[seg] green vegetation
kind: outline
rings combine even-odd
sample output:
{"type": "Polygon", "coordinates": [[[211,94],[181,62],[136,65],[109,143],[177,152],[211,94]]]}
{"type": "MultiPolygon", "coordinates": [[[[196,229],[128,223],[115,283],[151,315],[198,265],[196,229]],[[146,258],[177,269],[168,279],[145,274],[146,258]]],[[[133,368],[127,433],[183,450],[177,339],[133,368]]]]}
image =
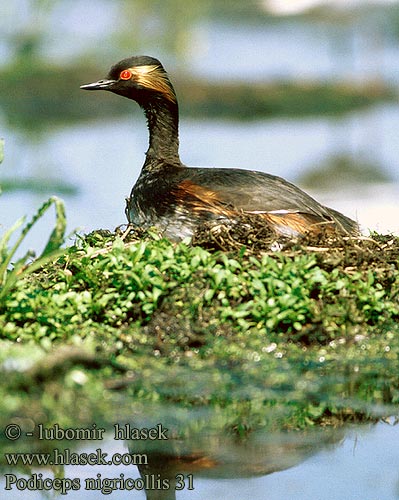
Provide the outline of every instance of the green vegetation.
{"type": "MultiPolygon", "coordinates": [[[[397,96],[395,91],[385,85],[366,84],[362,85],[318,82],[296,83],[281,81],[269,83],[209,82],[171,74],[178,95],[182,115],[187,116],[249,120],[282,116],[293,117],[324,115],[339,115],[385,101],[396,101],[397,96]]],[[[63,124],[73,121],[131,114],[134,109],[126,101],[104,93],[87,97],[78,87],[84,83],[96,80],[104,75],[108,68],[87,66],[62,67],[44,66],[39,63],[31,66],[18,63],[1,71],[0,76],[2,83],[0,91],[1,107],[12,125],[37,131],[54,123],[63,124]],[[24,77],[29,72],[29,88],[24,77]]]]}
{"type": "Polygon", "coordinates": [[[323,163],[318,162],[317,166],[311,167],[302,173],[298,181],[303,187],[316,188],[319,190],[325,189],[327,190],[331,188],[332,179],[334,179],[334,185],[336,188],[354,185],[360,180],[364,184],[388,183],[392,181],[391,177],[377,161],[369,158],[353,158],[353,156],[342,154],[338,154],[327,157],[323,163]]]}
{"type": "Polygon", "coordinates": [[[25,225],[15,243],[9,248],[10,239],[13,235],[25,222],[25,217],[20,218],[0,239],[0,304],[15,285],[25,274],[29,274],[41,267],[47,262],[54,259],[55,255],[61,254],[60,248],[64,241],[64,236],[66,227],[66,223],[64,205],[62,201],[54,196],[45,202],[27,225],[25,225]],[[34,256],[30,251],[13,263],[12,270],[9,270],[9,266],[18,249],[28,233],[37,222],[52,205],[55,205],[56,215],[56,223],[54,228],[43,251],[37,259],[32,263],[28,263],[28,260],[34,256]]]}
{"type": "Polygon", "coordinates": [[[4,139],[2,138],[0,138],[0,162],[1,164],[4,158],[4,139]]]}
{"type": "Polygon", "coordinates": [[[370,84],[359,85],[355,83],[349,84],[322,82],[300,82],[276,81],[272,83],[249,83],[226,82],[219,84],[194,81],[182,81],[175,84],[179,97],[181,94],[182,111],[191,115],[215,118],[233,118],[243,120],[283,117],[293,117],[297,118],[324,115],[337,116],[378,103],[395,99],[396,92],[385,86],[370,84]]]}
{"type": "MultiPolygon", "coordinates": [[[[0,239],[0,430],[13,421],[28,431],[37,423],[75,428],[95,425],[109,429],[117,422],[130,422],[134,427],[161,422],[182,440],[170,440],[170,456],[187,456],[212,471],[209,449],[220,459],[219,443],[234,443],[239,457],[252,436],[276,436],[278,432],[340,426],[352,422],[373,422],[399,413],[399,283],[398,274],[399,238],[374,234],[368,239],[318,241],[276,242],[254,223],[214,231],[204,226],[190,243],[174,244],[151,233],[97,231],[87,236],[77,236],[73,246],[64,249],[65,217],[63,203],[54,196],[39,209],[30,222],[20,219],[0,239]],[[16,258],[22,241],[53,205],[57,220],[43,252],[37,258],[31,253],[16,258]]],[[[54,67],[40,59],[42,42],[40,32],[16,39],[16,60],[1,69],[1,107],[10,125],[38,135],[55,125],[134,113],[134,105],[109,94],[86,96],[78,86],[105,76],[106,67],[94,57],[86,57],[84,62],[54,67]]],[[[328,82],[209,82],[171,73],[183,116],[248,120],[280,117],[337,116],[378,103],[396,101],[398,92],[380,81],[363,84],[328,82]]],[[[105,40],[132,48],[132,25],[136,37],[148,37],[148,1],[139,1],[143,15],[132,17],[126,2],[128,33],[118,26],[118,33],[105,40]]],[[[186,50],[187,16],[197,17],[201,7],[194,1],[185,7],[184,26],[177,31],[162,29],[170,39],[154,47],[174,47],[175,54],[186,50]]],[[[153,8],[174,27],[181,5],[156,1],[153,8]]],[[[20,439],[21,451],[52,451],[54,442],[20,439]]],[[[234,6],[234,16],[257,22],[260,14],[241,1],[234,6]]],[[[346,159],[335,158],[330,171],[352,176],[346,159]]],[[[12,179],[2,181],[2,189],[35,187],[32,179],[18,184],[12,179]]],[[[282,445],[276,450],[255,448],[264,457],[282,455],[282,445]]],[[[15,451],[15,443],[0,436],[2,451],[15,451]]],[[[225,21],[225,10],[209,1],[208,8],[225,21]]],[[[63,183],[49,188],[72,192],[73,187],[63,183]]],[[[295,454],[291,442],[284,441],[290,461],[295,454]]],[[[255,451],[253,474],[262,473],[255,451]]],[[[247,467],[243,473],[249,475],[249,460],[236,460],[247,467]]],[[[301,454],[309,456],[308,440],[301,454]]],[[[161,454],[161,470],[167,461],[161,454]]],[[[322,443],[330,433],[323,431],[322,443]]],[[[0,162],[4,153],[0,142],[0,162]]]]}
{"type": "Polygon", "coordinates": [[[0,307],[1,357],[4,380],[0,392],[2,423],[19,415],[35,420],[39,411],[42,420],[67,425],[95,422],[110,426],[117,419],[132,418],[137,422],[152,414],[178,424],[178,431],[187,434],[210,428],[244,435],[256,429],[278,430],[374,419],[379,416],[395,414],[399,400],[399,296],[398,263],[399,242],[396,238],[377,236],[364,240],[335,241],[335,247],[326,247],[324,242],[287,244],[283,251],[269,251],[264,239],[257,241],[255,235],[246,236],[246,245],[228,229],[217,236],[210,232],[207,243],[202,234],[202,246],[173,243],[150,234],[129,233],[128,237],[98,231],[80,239],[60,257],[35,272],[23,275],[3,297],[0,307]],[[76,401],[79,412],[71,412],[71,401],[76,401]]]}
{"type": "Polygon", "coordinates": [[[2,192],[23,191],[28,191],[32,193],[52,193],[56,192],[66,196],[76,195],[79,191],[77,187],[70,183],[59,180],[47,178],[37,178],[31,177],[17,178],[1,178],[1,186],[2,192]]]}

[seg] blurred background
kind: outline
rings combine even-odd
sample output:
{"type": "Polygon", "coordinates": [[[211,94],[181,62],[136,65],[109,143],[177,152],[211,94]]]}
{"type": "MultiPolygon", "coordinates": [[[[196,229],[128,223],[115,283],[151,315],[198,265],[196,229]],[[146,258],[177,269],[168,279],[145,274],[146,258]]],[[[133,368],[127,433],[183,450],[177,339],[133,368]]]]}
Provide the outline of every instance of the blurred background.
{"type": "MultiPolygon", "coordinates": [[[[23,215],[31,215],[53,193],[65,199],[69,231],[78,228],[86,232],[101,228],[112,229],[125,222],[124,201],[139,174],[147,147],[147,133],[144,116],[135,103],[107,93],[86,93],[78,86],[105,77],[111,64],[136,53],[159,57],[169,73],[177,91],[181,115],[181,159],[188,165],[235,167],[259,170],[282,176],[307,190],[321,201],[355,218],[366,228],[399,233],[399,103],[399,1],[335,0],[123,0],[87,2],[82,0],[14,0],[0,5],[0,137],[5,138],[5,158],[0,168],[0,233],[23,215]]],[[[49,213],[29,239],[35,249],[46,239],[54,221],[49,213]]]]}

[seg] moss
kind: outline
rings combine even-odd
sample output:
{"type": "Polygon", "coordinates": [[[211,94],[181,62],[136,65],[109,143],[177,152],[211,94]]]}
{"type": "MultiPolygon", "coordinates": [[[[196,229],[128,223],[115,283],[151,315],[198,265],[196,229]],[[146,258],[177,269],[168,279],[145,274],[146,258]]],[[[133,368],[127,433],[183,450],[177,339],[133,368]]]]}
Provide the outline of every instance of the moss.
{"type": "Polygon", "coordinates": [[[96,232],[81,238],[59,258],[36,272],[24,275],[1,302],[0,317],[2,374],[7,382],[1,388],[0,406],[3,423],[16,416],[73,424],[96,421],[109,425],[117,419],[131,418],[132,403],[136,420],[152,414],[178,421],[179,432],[188,433],[212,425],[202,412],[210,412],[213,427],[242,435],[257,429],[287,429],[374,419],[382,407],[387,414],[395,413],[399,398],[398,370],[399,343],[398,262],[399,240],[392,236],[373,235],[369,238],[283,242],[279,251],[271,251],[264,236],[255,230],[250,238],[224,227],[218,234],[208,231],[208,243],[200,230],[196,237],[203,245],[175,244],[151,234],[96,232]],[[80,402],[78,415],[69,409],[72,399],[80,402]]]}

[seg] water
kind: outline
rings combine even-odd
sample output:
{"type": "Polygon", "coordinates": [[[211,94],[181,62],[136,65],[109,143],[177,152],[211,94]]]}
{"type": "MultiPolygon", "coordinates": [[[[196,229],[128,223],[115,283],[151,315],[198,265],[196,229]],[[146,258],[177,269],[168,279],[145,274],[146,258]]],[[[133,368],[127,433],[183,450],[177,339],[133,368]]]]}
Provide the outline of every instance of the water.
{"type": "MultiPolygon", "coordinates": [[[[343,151],[353,155],[358,151],[382,165],[394,182],[389,186],[349,186],[348,190],[343,189],[321,192],[315,188],[312,192],[318,199],[356,219],[366,228],[399,233],[399,206],[397,202],[399,175],[399,145],[396,132],[399,128],[399,107],[380,106],[370,110],[359,112],[339,121],[326,118],[302,120],[276,120],[247,123],[185,120],[181,122],[181,157],[187,165],[234,167],[258,170],[280,175],[294,182],[306,168],[319,165],[327,157],[343,151]]],[[[124,222],[124,197],[128,195],[140,172],[147,146],[147,130],[139,109],[132,102],[132,117],[117,120],[77,125],[49,131],[35,141],[18,134],[6,133],[6,154],[1,169],[5,177],[29,175],[45,179],[49,177],[73,184],[78,188],[78,195],[65,198],[69,232],[78,229],[85,232],[101,228],[113,229],[124,222]]],[[[33,214],[49,195],[24,192],[10,192],[0,196],[0,223],[3,229],[10,227],[20,216],[33,214]]],[[[49,213],[32,232],[26,245],[39,250],[45,242],[43,237],[50,231],[53,215],[49,213]]]]}
{"type": "MultiPolygon", "coordinates": [[[[181,157],[186,164],[254,169],[280,175],[294,182],[306,168],[320,164],[328,157],[341,152],[355,156],[362,154],[381,166],[393,180],[389,185],[355,186],[323,193],[315,187],[313,194],[321,201],[357,219],[364,227],[399,233],[399,141],[399,106],[389,105],[357,112],[337,120],[326,118],[267,120],[251,123],[181,120],[181,157]]],[[[279,443],[279,435],[268,436],[253,447],[228,449],[237,466],[233,473],[221,470],[218,478],[211,478],[203,471],[194,471],[194,491],[183,490],[177,493],[177,499],[304,500],[392,500],[399,498],[399,426],[379,425],[338,430],[327,443],[325,430],[314,438],[296,433],[279,443]],[[242,468],[255,462],[258,468],[256,474],[240,477],[242,468]],[[264,468],[277,462],[279,471],[267,474],[264,468]]],[[[85,232],[100,228],[113,229],[124,221],[124,200],[138,176],[147,146],[145,122],[138,108],[132,103],[132,117],[72,125],[50,130],[35,138],[7,128],[5,121],[1,123],[2,136],[6,137],[6,156],[0,172],[4,177],[31,176],[45,180],[50,176],[70,182],[78,188],[78,195],[65,197],[69,232],[78,227],[85,232]]],[[[394,42],[385,48],[383,61],[370,50],[370,38],[354,31],[338,48],[331,45],[331,33],[321,25],[311,27],[289,24],[264,27],[252,26],[248,37],[248,27],[209,23],[199,23],[193,32],[196,42],[189,53],[195,63],[189,68],[195,73],[212,78],[256,79],[281,77],[310,78],[374,77],[376,61],[381,62],[377,74],[397,83],[398,46],[394,42]]],[[[95,44],[115,21],[113,8],[96,6],[95,17],[90,14],[92,7],[87,6],[89,25],[80,23],[82,2],[71,9],[61,2],[52,16],[53,28],[46,51],[49,60],[72,59],[90,40],[95,44]]],[[[31,215],[49,195],[13,191],[0,196],[0,234],[22,215],[31,215]]],[[[117,477],[122,473],[130,477],[138,478],[137,468],[67,466],[64,477],[94,478],[98,472],[104,477],[117,477]]],[[[53,214],[49,213],[30,234],[25,247],[42,248],[51,229],[53,214]]],[[[3,496],[12,500],[26,498],[41,500],[48,497],[41,493],[12,490],[4,493],[4,480],[0,485],[3,496]]],[[[110,440],[104,443],[104,451],[124,453],[126,448],[123,443],[110,440]]],[[[99,498],[99,492],[81,492],[69,493],[68,498],[99,498]]],[[[128,492],[130,498],[145,499],[145,492],[128,492]]],[[[127,497],[126,492],[115,491],[111,497],[118,500],[127,497]]],[[[7,51],[0,42],[1,53],[7,61],[7,51]]],[[[348,34],[345,28],[330,27],[343,33],[348,34]]],[[[42,471],[46,477],[52,477],[51,471],[42,471]]],[[[96,447],[86,447],[81,450],[93,451],[96,447]]]]}
{"type": "MultiPolygon", "coordinates": [[[[399,231],[398,181],[398,146],[395,133],[399,128],[399,108],[380,106],[337,121],[324,118],[303,120],[278,120],[247,123],[181,120],[181,156],[187,164],[229,167],[234,166],[280,174],[294,181],[306,167],[340,150],[343,146],[353,152],[369,146],[375,158],[384,165],[394,181],[391,185],[373,185],[345,190],[315,193],[319,199],[361,221],[364,226],[399,231]],[[366,140],[370,130],[377,130],[375,143],[370,146],[366,140]]],[[[267,436],[251,447],[227,448],[229,457],[235,466],[227,470],[222,468],[213,478],[212,471],[193,470],[194,490],[177,491],[176,499],[242,500],[285,499],[299,500],[313,498],[320,500],[391,500],[399,498],[398,447],[399,427],[380,423],[373,426],[337,430],[331,434],[323,429],[314,439],[307,434],[293,434],[283,439],[278,435],[267,436]],[[243,473],[245,466],[252,470],[243,473]]],[[[19,175],[35,174],[45,179],[51,165],[51,175],[75,184],[79,189],[78,196],[66,197],[69,230],[78,227],[87,232],[101,227],[112,229],[124,221],[124,197],[139,174],[147,144],[145,121],[133,104],[131,118],[69,126],[50,131],[35,141],[30,142],[21,135],[14,134],[7,140],[6,159],[2,167],[5,175],[14,172],[19,175]]],[[[1,223],[8,228],[20,215],[32,213],[47,196],[38,194],[14,192],[0,196],[1,223]]],[[[83,485],[86,478],[119,478],[120,474],[137,479],[140,475],[135,467],[80,467],[67,466],[64,473],[67,478],[79,477],[83,485]]],[[[29,239],[29,246],[38,249],[45,243],[45,237],[50,231],[53,214],[48,214],[29,239]]],[[[0,488],[10,500],[28,498],[39,500],[47,498],[44,493],[13,490],[5,492],[3,480],[0,488]]],[[[79,451],[93,452],[99,445],[108,453],[126,453],[124,443],[110,440],[102,444],[83,448],[79,451]]],[[[145,500],[144,491],[126,492],[116,490],[110,497],[117,500],[128,497],[145,500]]],[[[99,498],[100,492],[82,490],[68,493],[68,498],[99,498]]],[[[52,477],[52,471],[32,470],[46,477],[52,477]]],[[[28,477],[17,471],[13,471],[19,477],[28,477]]]]}
{"type": "Polygon", "coordinates": [[[191,64],[191,71],[215,80],[229,78],[236,80],[290,79],[299,80],[335,80],[340,81],[348,79],[363,82],[377,77],[398,84],[397,62],[399,58],[399,48],[385,19],[377,19],[366,22],[364,18],[354,18],[329,23],[327,18],[318,22],[308,23],[295,20],[265,25],[261,23],[252,25],[248,37],[248,26],[210,21],[200,23],[195,31],[195,42],[187,64],[191,64]]]}
{"type": "MultiPolygon", "coordinates": [[[[399,496],[399,448],[391,444],[399,441],[399,427],[381,423],[375,425],[323,431],[312,430],[305,433],[290,433],[286,435],[271,435],[259,438],[255,443],[219,450],[219,456],[228,451],[228,461],[237,463],[235,470],[223,464],[202,471],[185,469],[180,471],[185,477],[187,487],[177,492],[176,499],[183,500],[207,499],[212,500],[277,500],[283,498],[287,500],[307,500],[314,497],[320,500],[396,500],[399,496]],[[187,476],[191,473],[194,490],[188,490],[187,476]]],[[[85,490],[85,478],[120,478],[122,473],[124,478],[139,479],[139,472],[135,466],[65,466],[65,478],[79,478],[81,487],[79,491],[68,493],[68,498],[99,498],[99,491],[85,490]]],[[[111,457],[115,453],[123,454],[128,451],[124,442],[107,439],[103,442],[97,442],[75,451],[92,453],[99,447],[111,457]]],[[[49,498],[40,492],[18,491],[15,486],[7,492],[5,497],[14,500],[26,498],[37,500],[49,498]]],[[[145,499],[144,491],[122,491],[117,489],[109,496],[116,500],[124,498],[145,499]]],[[[165,469],[153,467],[146,473],[156,478],[160,470],[165,478],[165,469]]],[[[42,473],[44,477],[54,477],[50,471],[35,469],[32,473],[42,473]]],[[[13,471],[18,478],[29,477],[13,471]]],[[[2,479],[0,486],[2,491],[6,483],[2,479]]],[[[151,467],[151,454],[147,458],[151,467]]],[[[169,498],[165,495],[156,498],[169,498]]],[[[172,468],[171,476],[176,473],[172,468]]]]}

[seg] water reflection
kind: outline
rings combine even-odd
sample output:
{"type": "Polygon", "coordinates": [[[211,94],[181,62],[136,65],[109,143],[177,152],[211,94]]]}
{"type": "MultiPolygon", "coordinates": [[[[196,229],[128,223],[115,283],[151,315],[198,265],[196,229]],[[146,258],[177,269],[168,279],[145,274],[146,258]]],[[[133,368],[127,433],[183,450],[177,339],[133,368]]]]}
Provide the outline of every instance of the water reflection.
{"type": "MultiPolygon", "coordinates": [[[[171,489],[149,489],[144,497],[144,491],[115,489],[110,497],[117,500],[128,498],[145,498],[149,500],[193,500],[206,498],[210,500],[228,500],[232,499],[249,500],[280,500],[307,500],[314,497],[323,500],[374,498],[381,500],[393,500],[397,498],[399,480],[397,468],[399,461],[399,450],[390,444],[399,438],[399,428],[381,423],[375,426],[329,429],[313,429],[312,431],[253,435],[249,441],[230,439],[226,436],[199,436],[189,441],[180,441],[168,444],[168,449],[147,449],[143,445],[140,450],[148,454],[148,466],[139,466],[137,471],[134,466],[97,467],[67,466],[64,471],[64,478],[80,478],[81,490],[68,492],[68,498],[98,498],[101,493],[100,489],[85,490],[85,478],[133,479],[139,488],[144,484],[136,481],[147,476],[147,485],[162,485],[161,478],[168,479],[171,489]],[[175,492],[173,488],[178,474],[184,476],[184,488],[175,492]],[[191,480],[195,489],[189,490],[191,480]]],[[[89,453],[100,447],[111,456],[114,452],[126,453],[127,449],[111,440],[103,442],[95,442],[91,446],[72,448],[79,453],[89,453]]],[[[45,477],[54,477],[55,471],[42,469],[18,470],[3,467],[1,472],[27,478],[33,473],[41,474],[45,477]]],[[[11,500],[26,499],[27,492],[14,488],[4,493],[11,500]]],[[[50,493],[36,491],[34,498],[40,500],[54,496],[50,493]]],[[[132,453],[138,453],[137,442],[129,447],[132,453]]],[[[3,476],[0,486],[4,492],[5,480],[3,476]]]]}
{"type": "MultiPolygon", "coordinates": [[[[323,432],[277,434],[263,433],[255,433],[248,439],[242,440],[224,435],[196,436],[194,440],[169,443],[165,446],[157,446],[158,450],[146,450],[148,458],[148,465],[139,465],[138,469],[143,479],[150,477],[164,479],[170,487],[166,489],[151,490],[147,489],[147,500],[174,500],[183,480],[185,489],[195,489],[195,482],[200,478],[211,478],[215,480],[229,480],[246,479],[263,476],[296,466],[322,449],[328,449],[333,447],[343,439],[345,431],[336,429],[323,432]]],[[[234,483],[226,483],[225,493],[226,497],[234,493],[234,483]]],[[[141,448],[136,443],[129,443],[129,449],[132,453],[141,448]]]]}

